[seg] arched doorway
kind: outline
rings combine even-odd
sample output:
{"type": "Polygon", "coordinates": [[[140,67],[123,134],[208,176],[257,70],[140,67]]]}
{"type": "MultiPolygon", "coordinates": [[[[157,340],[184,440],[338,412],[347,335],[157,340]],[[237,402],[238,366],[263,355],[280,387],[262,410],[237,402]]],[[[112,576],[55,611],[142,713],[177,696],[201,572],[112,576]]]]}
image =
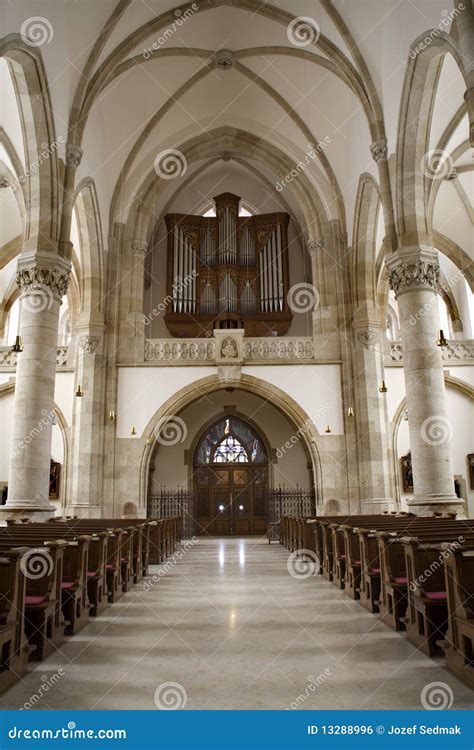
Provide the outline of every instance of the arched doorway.
{"type": "Polygon", "coordinates": [[[239,417],[231,414],[222,417],[204,430],[198,441],[193,460],[196,507],[197,533],[201,535],[214,535],[218,536],[260,534],[265,533],[267,528],[266,501],[268,484],[268,458],[263,440],[251,426],[239,417]]]}

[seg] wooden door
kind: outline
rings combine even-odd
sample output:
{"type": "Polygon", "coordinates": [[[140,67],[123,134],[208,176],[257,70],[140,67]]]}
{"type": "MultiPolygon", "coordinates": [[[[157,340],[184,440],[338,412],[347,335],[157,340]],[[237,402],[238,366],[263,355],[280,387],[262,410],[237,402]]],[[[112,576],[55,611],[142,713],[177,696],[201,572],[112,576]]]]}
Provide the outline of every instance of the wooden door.
{"type": "Polygon", "coordinates": [[[266,509],[267,467],[241,466],[200,467],[196,473],[196,488],[198,533],[218,536],[260,534],[266,532],[266,509]]]}

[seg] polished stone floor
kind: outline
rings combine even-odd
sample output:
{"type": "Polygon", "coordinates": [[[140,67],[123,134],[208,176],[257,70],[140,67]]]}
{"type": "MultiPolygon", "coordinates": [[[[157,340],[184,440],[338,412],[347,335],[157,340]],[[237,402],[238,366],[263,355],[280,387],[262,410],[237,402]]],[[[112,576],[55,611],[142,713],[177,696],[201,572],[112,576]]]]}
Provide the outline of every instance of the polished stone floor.
{"type": "Polygon", "coordinates": [[[421,708],[421,692],[428,683],[443,682],[454,697],[453,708],[472,707],[472,693],[437,661],[428,658],[321,577],[294,578],[287,570],[288,552],[274,542],[270,547],[265,540],[232,538],[199,541],[174,564],[152,568],[156,578],[141,583],[64,645],[61,650],[36,667],[0,699],[1,708],[33,707],[40,709],[146,709],[169,707],[216,709],[352,708],[357,709],[421,708]]]}

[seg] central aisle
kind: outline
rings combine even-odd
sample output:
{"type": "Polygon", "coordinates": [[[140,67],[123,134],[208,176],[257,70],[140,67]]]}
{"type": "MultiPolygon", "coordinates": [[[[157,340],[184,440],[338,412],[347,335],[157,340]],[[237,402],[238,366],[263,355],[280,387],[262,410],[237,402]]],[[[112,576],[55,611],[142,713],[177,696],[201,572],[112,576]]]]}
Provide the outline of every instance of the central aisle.
{"type": "Polygon", "coordinates": [[[63,646],[61,651],[36,667],[28,676],[0,699],[3,708],[20,708],[28,701],[37,709],[152,709],[169,701],[193,709],[269,708],[284,709],[291,706],[303,708],[421,708],[420,693],[425,685],[437,680],[447,684],[454,693],[454,708],[469,708],[471,692],[438,663],[417,652],[412,646],[320,576],[296,580],[287,570],[288,551],[277,544],[254,538],[202,539],[182,553],[182,558],[151,569],[151,575],[63,646]]]}

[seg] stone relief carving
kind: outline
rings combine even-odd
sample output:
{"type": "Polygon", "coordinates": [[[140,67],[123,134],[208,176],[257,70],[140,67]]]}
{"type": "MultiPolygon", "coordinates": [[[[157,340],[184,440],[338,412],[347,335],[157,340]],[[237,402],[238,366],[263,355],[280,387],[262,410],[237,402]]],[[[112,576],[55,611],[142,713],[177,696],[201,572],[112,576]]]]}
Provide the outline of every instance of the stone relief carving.
{"type": "Polygon", "coordinates": [[[95,336],[87,335],[81,335],[78,342],[81,349],[84,353],[91,354],[95,352],[98,346],[99,342],[99,338],[95,336]]]}
{"type": "Polygon", "coordinates": [[[397,265],[389,270],[389,280],[390,288],[397,294],[404,290],[411,289],[428,288],[436,291],[440,272],[439,262],[420,260],[415,262],[409,263],[401,262],[397,265]]]}
{"type": "Polygon", "coordinates": [[[374,160],[377,164],[381,160],[387,160],[388,156],[388,148],[386,139],[382,139],[372,143],[370,147],[371,153],[374,160]]]}
{"type": "Polygon", "coordinates": [[[236,342],[231,337],[227,337],[223,342],[221,348],[221,357],[225,359],[232,359],[238,357],[238,350],[236,342]]]}
{"type": "Polygon", "coordinates": [[[66,144],[66,166],[69,167],[78,168],[82,159],[83,153],[82,149],[78,146],[74,144],[66,144]]]}
{"type": "Polygon", "coordinates": [[[66,293],[68,286],[68,275],[65,271],[57,269],[43,269],[37,266],[30,266],[30,267],[19,269],[16,274],[16,282],[22,294],[26,294],[36,291],[44,291],[47,289],[60,300],[66,293]]]}

